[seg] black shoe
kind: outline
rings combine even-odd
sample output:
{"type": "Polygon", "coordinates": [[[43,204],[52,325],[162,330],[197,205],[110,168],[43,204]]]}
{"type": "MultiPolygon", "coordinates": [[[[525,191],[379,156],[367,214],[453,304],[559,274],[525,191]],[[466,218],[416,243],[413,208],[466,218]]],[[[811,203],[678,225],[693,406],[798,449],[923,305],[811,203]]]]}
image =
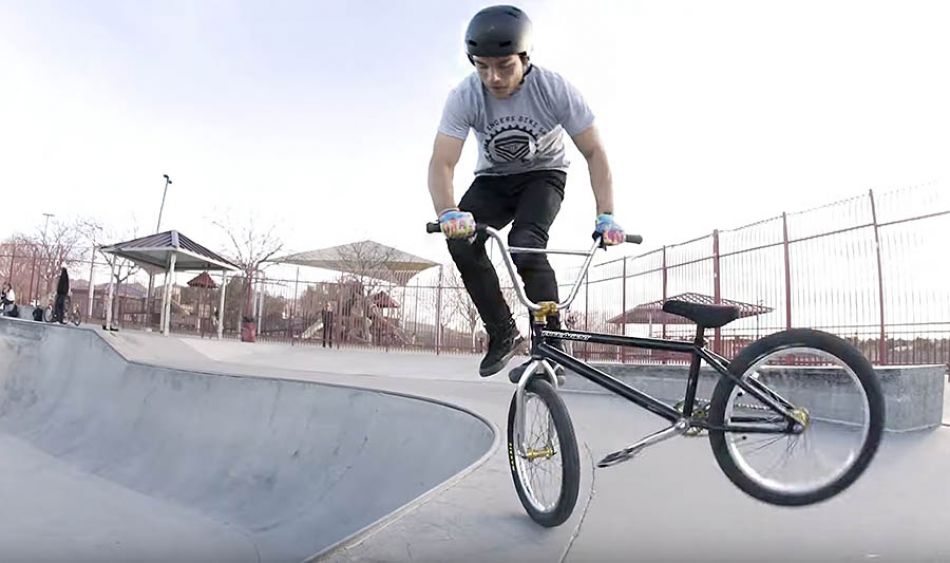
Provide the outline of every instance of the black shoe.
{"type": "Polygon", "coordinates": [[[479,373],[483,377],[494,375],[502,370],[516,353],[518,348],[525,341],[519,333],[513,320],[501,325],[485,325],[489,336],[488,350],[480,365],[479,373]]]}

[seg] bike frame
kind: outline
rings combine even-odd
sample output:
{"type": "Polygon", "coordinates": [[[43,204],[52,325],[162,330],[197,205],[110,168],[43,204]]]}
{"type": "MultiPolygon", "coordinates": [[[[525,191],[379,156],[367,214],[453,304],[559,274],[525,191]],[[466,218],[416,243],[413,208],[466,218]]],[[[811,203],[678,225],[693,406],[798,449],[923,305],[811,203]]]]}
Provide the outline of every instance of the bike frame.
{"type": "Polygon", "coordinates": [[[537,372],[546,377],[557,388],[558,381],[551,362],[562,365],[601,387],[634,403],[674,424],[667,430],[656,434],[641,442],[638,447],[649,445],[692,428],[744,433],[775,434],[799,433],[802,429],[791,403],[753,377],[741,379],[728,372],[728,360],[705,348],[703,328],[699,326],[693,342],[662,339],[621,336],[568,330],[554,330],[543,328],[546,315],[568,308],[575,298],[582,282],[586,277],[595,252],[603,244],[596,238],[588,251],[580,251],[509,247],[496,230],[489,226],[479,225],[477,231],[487,233],[502,249],[501,255],[512,280],[519,301],[533,313],[532,328],[531,361],[525,366],[516,393],[517,411],[515,421],[516,442],[520,451],[523,447],[525,392],[528,383],[537,372]],[[683,412],[552,346],[552,341],[565,341],[603,344],[690,354],[691,359],[683,412]],[[704,418],[693,418],[700,367],[703,360],[723,377],[729,378],[738,386],[782,417],[784,425],[772,420],[763,421],[755,417],[745,417],[740,424],[733,423],[714,427],[704,418]],[[566,299],[559,303],[534,303],[527,298],[511,256],[518,253],[585,256],[585,262],[566,299]]]}

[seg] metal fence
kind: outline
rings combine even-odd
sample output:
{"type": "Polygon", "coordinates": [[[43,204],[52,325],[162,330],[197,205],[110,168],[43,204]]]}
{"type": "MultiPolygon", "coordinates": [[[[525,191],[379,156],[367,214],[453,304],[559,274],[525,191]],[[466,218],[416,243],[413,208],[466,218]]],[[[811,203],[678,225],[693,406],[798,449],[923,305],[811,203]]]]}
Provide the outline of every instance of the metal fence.
{"type": "MultiPolygon", "coordinates": [[[[694,329],[691,325],[633,321],[625,313],[645,304],[689,294],[718,302],[728,300],[747,304],[762,313],[739,319],[709,336],[714,349],[729,358],[759,336],[791,327],[815,327],[850,339],[876,364],[950,364],[950,270],[944,245],[950,234],[950,205],[946,191],[935,185],[877,194],[871,193],[805,211],[787,213],[738,228],[716,230],[708,235],[639,255],[593,265],[565,321],[574,328],[606,333],[691,339],[694,329]]],[[[308,268],[297,269],[293,276],[261,274],[253,283],[253,297],[249,312],[242,277],[227,280],[224,307],[220,313],[220,289],[186,288],[181,276],[173,287],[172,332],[210,336],[215,332],[213,317],[223,318],[225,337],[237,338],[243,316],[256,318],[260,340],[333,347],[372,347],[438,353],[481,353],[487,338],[452,264],[425,271],[403,287],[349,276],[330,280],[307,279],[308,268]]],[[[6,244],[0,248],[0,276],[12,282],[21,303],[33,300],[45,301],[54,288],[59,265],[47,257],[58,255],[38,246],[6,244]]],[[[104,319],[109,267],[87,248],[72,252],[73,299],[93,323],[104,319]],[[89,300],[88,280],[95,288],[89,300]]],[[[147,304],[147,274],[139,271],[115,287],[114,319],[121,328],[158,328],[159,303],[147,304]]],[[[589,344],[575,345],[574,352],[586,358],[622,362],[681,362],[685,359],[660,353],[589,344]]],[[[557,268],[563,292],[578,273],[576,269],[557,268]]],[[[509,286],[504,291],[515,312],[526,317],[509,286]]],[[[160,295],[164,280],[158,275],[154,295],[160,295]]],[[[503,285],[511,284],[500,267],[503,285]]]]}

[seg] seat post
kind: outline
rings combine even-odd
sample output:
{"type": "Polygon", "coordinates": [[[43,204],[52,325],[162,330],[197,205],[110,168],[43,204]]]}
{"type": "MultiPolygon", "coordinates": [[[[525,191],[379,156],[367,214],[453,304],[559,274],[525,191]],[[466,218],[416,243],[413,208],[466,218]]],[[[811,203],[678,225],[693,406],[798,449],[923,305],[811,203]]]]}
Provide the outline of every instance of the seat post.
{"type": "MultiPolygon", "coordinates": [[[[700,357],[696,352],[692,352],[685,398],[684,399],[684,417],[689,418],[692,414],[698,383],[698,378],[701,361],[700,357]]],[[[702,347],[705,342],[705,327],[701,325],[697,325],[697,330],[694,342],[695,346],[702,347]]]]}

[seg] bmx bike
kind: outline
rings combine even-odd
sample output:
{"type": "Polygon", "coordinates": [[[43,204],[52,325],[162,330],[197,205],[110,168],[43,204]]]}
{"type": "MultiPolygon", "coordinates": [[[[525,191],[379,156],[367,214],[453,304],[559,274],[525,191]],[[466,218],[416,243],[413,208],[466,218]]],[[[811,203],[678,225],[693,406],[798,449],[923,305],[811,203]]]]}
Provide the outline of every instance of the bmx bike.
{"type": "Polygon", "coordinates": [[[48,323],[52,323],[57,322],[61,324],[72,324],[78,327],[82,322],[82,314],[79,303],[72,304],[71,297],[67,296],[64,301],[63,314],[63,319],[56,319],[55,307],[51,301],[43,311],[43,320],[48,323]]]}
{"type": "MultiPolygon", "coordinates": [[[[883,394],[870,362],[851,343],[826,332],[803,328],[785,330],[759,338],[742,349],[731,361],[705,347],[705,331],[724,326],[740,316],[737,307],[666,300],[662,311],[692,320],[698,328],[692,341],[625,336],[546,328],[547,318],[570,306],[598,248],[604,247],[597,236],[589,250],[578,251],[509,247],[498,231],[484,224],[475,229],[496,241],[520,302],[530,310],[532,316],[530,358],[523,366],[510,404],[507,427],[507,450],[513,483],[524,509],[533,520],[546,528],[560,525],[572,515],[578,495],[580,476],[579,450],[569,412],[558,391],[557,364],[670,422],[670,426],[603,457],[596,467],[605,468],[628,461],[648,447],[677,436],[707,435],[715,460],[730,481],[748,495],[772,505],[801,506],[821,502],[839,494],[855,482],[872,461],[882,437],[885,414],[883,394]],[[672,406],[551,345],[556,341],[607,345],[690,354],[690,363],[683,399],[672,406]],[[517,253],[565,254],[586,257],[579,274],[565,301],[533,303],[526,296],[510,255],[517,253]],[[707,364],[719,376],[708,401],[697,397],[701,363],[707,364]]],[[[428,223],[426,232],[439,232],[438,223],[428,223]]],[[[640,243],[641,237],[628,234],[627,242],[640,243]]]]}

